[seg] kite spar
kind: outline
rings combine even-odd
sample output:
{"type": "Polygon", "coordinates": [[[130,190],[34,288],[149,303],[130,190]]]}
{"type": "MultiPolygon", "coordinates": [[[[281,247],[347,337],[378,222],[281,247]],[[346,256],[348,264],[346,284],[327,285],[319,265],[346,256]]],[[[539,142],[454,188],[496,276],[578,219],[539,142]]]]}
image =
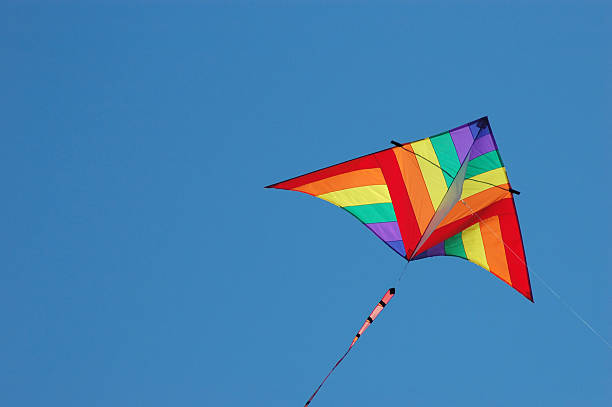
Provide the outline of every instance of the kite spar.
{"type": "MultiPolygon", "coordinates": [[[[520,193],[511,187],[487,117],[483,117],[438,135],[405,144],[392,141],[394,147],[383,150],[268,186],[272,188],[298,191],[312,195],[342,208],[354,216],[394,251],[408,261],[437,256],[455,256],[472,262],[491,272],[529,300],[533,300],[520,229],[513,196],[520,193]]],[[[346,352],[334,366],[305,405],[310,403],[325,381],[346,356],[357,340],[369,326],[396,292],[391,288],[361,328],[346,352]]]]}

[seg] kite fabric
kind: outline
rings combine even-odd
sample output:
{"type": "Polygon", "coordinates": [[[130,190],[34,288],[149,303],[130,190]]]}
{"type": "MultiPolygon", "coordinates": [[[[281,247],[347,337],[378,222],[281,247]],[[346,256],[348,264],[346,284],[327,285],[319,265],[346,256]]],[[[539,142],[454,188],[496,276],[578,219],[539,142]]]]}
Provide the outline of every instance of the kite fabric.
{"type": "MultiPolygon", "coordinates": [[[[408,261],[437,256],[454,256],[470,261],[489,271],[533,302],[533,298],[513,195],[520,193],[511,187],[487,117],[483,117],[454,129],[431,137],[405,144],[392,141],[393,147],[357,158],[265,187],[303,192],[327,201],[342,208],[354,216],[393,250],[408,261]]],[[[348,349],[323,380],[306,404],[308,406],[323,384],[341,362],[395,293],[393,288],[388,291],[360,329],[348,349]]]]}
{"type": "Polygon", "coordinates": [[[379,302],[375,307],[366,320],[355,336],[352,342],[349,347],[341,358],[335,364],[327,375],[322,381],[315,391],[307,401],[305,407],[309,405],[316,395],[327,379],[348,354],[359,338],[364,332],[373,322],[395,294],[395,288],[390,288],[379,302]]]}
{"type": "Polygon", "coordinates": [[[511,187],[487,117],[483,117],[454,129],[431,137],[405,144],[393,142],[396,146],[268,186],[272,188],[299,191],[318,197],[342,208],[354,216],[398,254],[410,261],[435,256],[456,256],[474,263],[491,272],[531,301],[533,300],[522,240],[513,195],[519,193],[511,187]]]}

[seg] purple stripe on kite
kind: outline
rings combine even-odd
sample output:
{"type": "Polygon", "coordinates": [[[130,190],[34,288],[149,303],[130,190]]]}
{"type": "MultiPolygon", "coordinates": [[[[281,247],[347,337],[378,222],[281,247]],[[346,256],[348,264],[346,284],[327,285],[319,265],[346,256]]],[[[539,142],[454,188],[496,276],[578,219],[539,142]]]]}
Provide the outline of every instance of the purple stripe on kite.
{"type": "Polygon", "coordinates": [[[458,156],[460,163],[464,163],[463,162],[473,142],[473,138],[470,130],[467,125],[450,131],[451,137],[455,146],[458,156]]]}
{"type": "Polygon", "coordinates": [[[386,242],[391,241],[395,241],[402,240],[401,234],[399,229],[398,222],[394,221],[395,222],[385,222],[365,224],[373,232],[381,239],[386,242]]]}
{"type": "Polygon", "coordinates": [[[442,242],[430,248],[424,252],[414,258],[415,259],[420,259],[428,257],[439,256],[444,256],[445,254],[445,247],[444,242],[442,242]]]}
{"type": "Polygon", "coordinates": [[[405,258],[406,254],[404,246],[403,241],[399,240],[400,241],[388,241],[386,242],[388,245],[402,256],[405,258]]]}
{"type": "Polygon", "coordinates": [[[427,251],[426,251],[422,253],[417,256],[414,257],[413,260],[417,260],[429,257],[432,257],[428,255],[427,251]]]}
{"type": "Polygon", "coordinates": [[[445,245],[444,241],[430,248],[425,252],[427,252],[429,257],[432,256],[444,256],[445,254],[445,245]]]}
{"type": "Polygon", "coordinates": [[[494,142],[491,134],[490,133],[485,136],[482,136],[475,140],[474,144],[471,151],[470,158],[471,160],[479,156],[494,150],[496,150],[496,146],[494,142]]]}

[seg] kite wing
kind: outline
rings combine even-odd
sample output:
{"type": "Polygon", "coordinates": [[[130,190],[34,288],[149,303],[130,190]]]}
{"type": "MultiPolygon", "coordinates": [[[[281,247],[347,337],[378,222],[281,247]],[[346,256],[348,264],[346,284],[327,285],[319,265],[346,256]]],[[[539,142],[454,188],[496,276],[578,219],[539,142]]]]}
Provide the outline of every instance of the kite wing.
{"type": "Polygon", "coordinates": [[[406,144],[394,143],[396,147],[383,150],[268,186],[272,188],[300,191],[323,199],[348,211],[397,253],[408,260],[444,255],[464,258],[490,271],[533,302],[519,225],[512,193],[519,193],[511,188],[487,118],[484,117],[444,133],[406,144]]]}
{"type": "MultiPolygon", "coordinates": [[[[437,256],[456,256],[470,261],[489,271],[517,290],[532,302],[533,300],[520,229],[513,194],[518,192],[511,188],[503,162],[489,124],[488,119],[472,145],[460,199],[437,226],[435,230],[413,256],[414,259],[437,256]]],[[[468,124],[472,134],[478,134],[478,124],[484,125],[482,120],[468,124]]]]}

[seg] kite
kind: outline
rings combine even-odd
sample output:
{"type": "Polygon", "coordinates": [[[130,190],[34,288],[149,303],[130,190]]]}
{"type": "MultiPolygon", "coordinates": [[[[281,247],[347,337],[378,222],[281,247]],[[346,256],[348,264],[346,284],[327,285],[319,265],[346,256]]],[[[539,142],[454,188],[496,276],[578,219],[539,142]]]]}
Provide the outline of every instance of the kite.
{"type": "MultiPolygon", "coordinates": [[[[513,195],[520,194],[511,187],[487,117],[483,117],[451,130],[434,136],[405,144],[391,141],[392,147],[265,187],[303,192],[327,201],[348,211],[394,251],[408,261],[437,256],[455,256],[469,261],[489,271],[531,301],[533,299],[522,239],[513,195]]],[[[353,340],[347,351],[324,379],[306,404],[310,403],[328,377],[346,356],[356,342],[395,294],[395,288],[390,288],[372,312],[353,340]]]]}

